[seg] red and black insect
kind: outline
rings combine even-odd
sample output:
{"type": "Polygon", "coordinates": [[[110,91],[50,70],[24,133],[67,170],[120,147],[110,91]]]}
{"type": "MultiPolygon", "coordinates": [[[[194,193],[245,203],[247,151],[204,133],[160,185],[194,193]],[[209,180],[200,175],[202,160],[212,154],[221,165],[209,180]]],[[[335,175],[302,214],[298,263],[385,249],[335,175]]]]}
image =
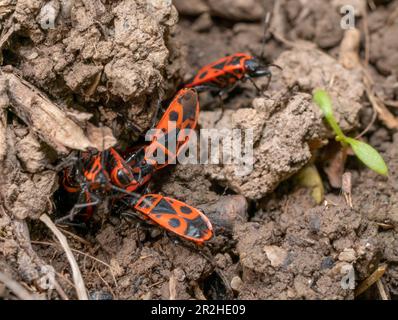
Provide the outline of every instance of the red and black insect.
{"type": "MultiPolygon", "coordinates": [[[[193,79],[192,81],[185,85],[185,87],[197,89],[199,92],[208,90],[219,93],[223,93],[231,90],[239,81],[252,80],[252,78],[265,76],[271,78],[272,74],[267,65],[262,64],[259,59],[244,53],[237,53],[232,55],[224,57],[202,68],[193,79]]],[[[253,82],[256,88],[260,91],[256,84],[253,82]]]]}
{"type": "Polygon", "coordinates": [[[75,198],[76,202],[70,213],[57,221],[60,222],[78,217],[86,221],[93,215],[95,206],[107,195],[126,204],[139,213],[139,218],[152,221],[162,227],[184,238],[201,244],[211,238],[212,234],[211,224],[205,215],[198,210],[180,201],[158,195],[141,195],[135,192],[144,186],[150,179],[155,171],[159,170],[166,166],[182,152],[189,141],[191,131],[184,135],[185,139],[179,142],[178,135],[184,129],[195,130],[199,114],[199,104],[196,89],[182,89],[176,95],[156,127],[158,134],[154,135],[149,144],[130,155],[125,160],[116,149],[112,148],[92,155],[88,153],[80,153],[80,159],[74,167],[64,170],[61,181],[64,190],[75,198]],[[158,162],[152,155],[162,152],[165,156],[163,163],[158,162]],[[168,146],[173,138],[176,150],[170,150],[168,146]],[[170,121],[175,123],[170,129],[169,125],[170,121]]]}
{"type": "Polygon", "coordinates": [[[268,77],[268,81],[267,88],[272,76],[272,72],[268,68],[272,66],[279,68],[281,68],[274,64],[265,64],[263,59],[265,42],[265,34],[268,28],[270,17],[268,14],[265,19],[264,38],[262,52],[259,59],[253,56],[245,53],[234,53],[236,54],[226,56],[201,68],[191,81],[184,86],[188,88],[195,88],[199,91],[197,92],[208,91],[219,94],[220,96],[230,91],[241,81],[250,80],[259,93],[261,91],[252,78],[265,76],[268,77]]]}
{"type": "Polygon", "coordinates": [[[179,153],[184,151],[191,135],[197,124],[199,115],[199,102],[197,93],[195,89],[184,88],[179,90],[155,128],[155,133],[152,135],[150,143],[127,159],[127,162],[132,166],[142,168],[145,172],[142,173],[143,178],[149,172],[158,170],[163,168],[169,164],[174,162],[179,153]],[[165,159],[161,164],[155,159],[165,159]],[[181,133],[185,140],[179,139],[181,133]],[[174,146],[173,150],[170,146],[174,146]]]}
{"type": "Polygon", "coordinates": [[[105,165],[111,162],[116,163],[114,155],[116,151],[112,148],[104,152],[96,152],[94,155],[89,152],[79,152],[78,160],[73,167],[64,169],[61,176],[61,186],[68,195],[69,201],[75,203],[68,214],[57,220],[58,223],[68,220],[76,220],[76,218],[85,222],[89,220],[94,213],[94,209],[104,197],[115,191],[125,193],[129,192],[119,187],[112,182],[108,169],[105,165]],[[112,161],[109,160],[111,156],[112,161]]]}
{"type": "Polygon", "coordinates": [[[132,197],[127,197],[125,203],[129,209],[130,208],[140,213],[139,218],[150,221],[183,238],[194,242],[198,244],[202,244],[211,238],[213,234],[212,226],[209,220],[201,211],[178,200],[163,196],[159,194],[146,194],[137,200],[132,197]]]}

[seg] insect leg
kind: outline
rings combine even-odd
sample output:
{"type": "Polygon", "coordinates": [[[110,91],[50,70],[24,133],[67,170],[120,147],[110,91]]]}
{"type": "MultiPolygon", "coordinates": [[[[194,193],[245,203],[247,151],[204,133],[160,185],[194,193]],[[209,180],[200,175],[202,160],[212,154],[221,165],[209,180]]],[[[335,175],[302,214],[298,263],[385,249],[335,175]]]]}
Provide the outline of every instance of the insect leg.
{"type": "Polygon", "coordinates": [[[66,158],[62,160],[59,164],[55,165],[47,164],[46,167],[47,168],[54,171],[58,172],[69,167],[75,163],[78,159],[78,157],[76,157],[75,152],[71,152],[66,158]]]}
{"type": "MultiPolygon", "coordinates": [[[[263,92],[265,91],[262,91],[251,77],[246,75],[246,77],[245,78],[249,80],[253,85],[256,89],[259,94],[267,98],[268,98],[270,97],[263,92]]],[[[270,81],[271,80],[268,80],[267,87],[268,88],[270,81]]],[[[270,79],[271,75],[269,78],[270,79]]]]}
{"type": "Polygon", "coordinates": [[[271,73],[268,77],[267,75],[267,82],[265,86],[264,90],[268,90],[268,88],[271,82],[272,76],[272,75],[271,73]]]}
{"type": "Polygon", "coordinates": [[[146,195],[145,194],[151,193],[149,186],[149,183],[148,183],[143,190],[142,193],[142,194],[146,195]]]}
{"type": "MultiPolygon", "coordinates": [[[[267,79],[268,79],[267,83],[265,87],[265,90],[267,90],[270,84],[272,77],[272,73],[270,72],[268,76],[267,74],[267,79]]],[[[267,67],[271,66],[274,67],[279,68],[277,69],[283,70],[282,67],[278,66],[280,65],[272,64],[267,64],[267,67]]]]}
{"type": "Polygon", "coordinates": [[[266,39],[267,32],[269,28],[270,24],[271,17],[271,13],[269,12],[267,12],[265,17],[264,20],[264,29],[263,33],[262,46],[261,50],[260,59],[263,60],[264,58],[265,49],[266,39]]]}
{"type": "Polygon", "coordinates": [[[90,193],[90,195],[93,199],[94,197],[94,201],[93,201],[86,203],[79,203],[74,206],[77,209],[85,208],[88,207],[98,205],[100,201],[100,199],[92,193],[90,193]]]}
{"type": "Polygon", "coordinates": [[[100,203],[100,199],[95,195],[84,189],[80,193],[78,198],[78,202],[77,202],[66,216],[60,218],[55,221],[58,224],[65,222],[66,220],[70,220],[71,221],[75,218],[81,208],[82,209],[96,206],[100,203]],[[87,200],[87,193],[90,195],[90,199],[93,198],[93,201],[88,202],[84,202],[87,200]]]}
{"type": "Polygon", "coordinates": [[[218,95],[219,103],[219,107],[221,108],[221,112],[219,116],[214,123],[216,125],[222,118],[224,114],[225,108],[225,107],[222,96],[223,93],[221,91],[218,95]]]}
{"type": "Polygon", "coordinates": [[[232,86],[226,89],[222,89],[218,94],[219,101],[219,105],[221,109],[221,111],[220,115],[216,121],[215,122],[216,125],[222,118],[224,114],[225,108],[224,102],[223,100],[223,96],[233,91],[237,86],[239,82],[238,83],[238,79],[232,86]]]}
{"type": "Polygon", "coordinates": [[[119,214],[124,218],[126,218],[134,220],[138,220],[139,222],[143,221],[143,218],[137,213],[133,211],[127,210],[129,211],[124,211],[119,214]]]}
{"type": "Polygon", "coordinates": [[[157,104],[154,114],[152,121],[151,128],[154,128],[156,126],[157,122],[158,115],[161,108],[161,99],[159,99],[157,103],[157,104]]]}
{"type": "Polygon", "coordinates": [[[206,84],[208,85],[199,85],[194,87],[198,93],[200,93],[206,91],[216,92],[218,93],[221,89],[218,87],[214,85],[206,84]]]}

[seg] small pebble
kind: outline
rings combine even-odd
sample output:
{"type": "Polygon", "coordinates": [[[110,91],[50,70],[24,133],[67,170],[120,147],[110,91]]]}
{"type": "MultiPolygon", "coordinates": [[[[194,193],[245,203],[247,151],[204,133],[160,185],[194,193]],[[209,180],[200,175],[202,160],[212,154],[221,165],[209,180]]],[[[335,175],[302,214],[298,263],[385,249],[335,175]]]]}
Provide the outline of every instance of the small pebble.
{"type": "Polygon", "coordinates": [[[92,300],[113,300],[113,297],[111,293],[104,291],[94,291],[89,294],[89,299],[92,300]]]}
{"type": "Polygon", "coordinates": [[[321,269],[329,269],[333,267],[334,266],[334,262],[333,258],[329,256],[322,260],[321,265],[321,269]]]}
{"type": "Polygon", "coordinates": [[[153,295],[152,296],[152,292],[148,291],[150,292],[145,293],[142,297],[141,295],[142,300],[151,300],[153,295]]]}
{"type": "Polygon", "coordinates": [[[184,271],[180,268],[177,268],[173,271],[175,276],[177,280],[177,281],[181,282],[185,280],[186,276],[184,271]]]}
{"type": "Polygon", "coordinates": [[[243,283],[240,277],[238,276],[236,276],[232,278],[231,283],[231,285],[230,283],[232,289],[237,292],[240,292],[242,287],[243,283]]]}
{"type": "Polygon", "coordinates": [[[264,246],[264,249],[263,249],[271,263],[272,267],[278,267],[282,265],[286,260],[287,256],[287,252],[285,249],[275,246],[264,246]]]}
{"type": "Polygon", "coordinates": [[[338,257],[339,261],[350,262],[352,262],[356,260],[356,253],[354,249],[350,248],[345,248],[339,255],[338,257]]]}

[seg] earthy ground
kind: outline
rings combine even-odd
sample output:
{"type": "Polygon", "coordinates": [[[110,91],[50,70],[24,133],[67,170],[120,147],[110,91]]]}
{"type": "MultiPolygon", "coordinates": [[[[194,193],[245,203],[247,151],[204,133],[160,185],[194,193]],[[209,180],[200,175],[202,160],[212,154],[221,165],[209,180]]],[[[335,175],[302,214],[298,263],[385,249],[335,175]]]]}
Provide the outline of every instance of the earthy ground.
{"type": "MultiPolygon", "coordinates": [[[[204,93],[200,95],[201,109],[200,128],[252,128],[254,132],[254,169],[248,176],[236,177],[234,165],[176,165],[159,172],[151,182],[151,190],[173,197],[202,209],[213,223],[216,235],[205,247],[199,248],[181,241],[156,228],[126,220],[104,205],[86,228],[59,227],[65,235],[76,259],[90,297],[96,299],[396,299],[398,295],[398,56],[398,1],[292,1],[226,0],[220,1],[174,0],[176,8],[166,1],[143,0],[125,1],[76,0],[72,1],[8,0],[0,4],[1,33],[0,106],[0,275],[7,275],[36,297],[48,299],[77,299],[72,271],[64,250],[51,232],[38,218],[45,212],[52,218],[60,211],[54,204],[53,194],[58,188],[57,166],[74,150],[103,146],[98,137],[98,125],[107,126],[107,143],[134,144],[149,127],[158,101],[167,101],[181,84],[191,78],[200,67],[227,54],[244,51],[259,56],[263,37],[263,16],[272,11],[272,24],[266,36],[265,56],[267,61],[280,65],[284,70],[272,68],[273,78],[266,97],[261,97],[249,82],[243,83],[224,100],[225,110],[220,121],[215,123],[221,112],[217,100],[204,93]],[[339,147],[310,97],[316,87],[328,88],[334,102],[336,117],[345,132],[354,137],[361,133],[363,139],[381,152],[389,168],[389,178],[377,175],[350,156],[344,167],[340,159],[339,147]],[[348,2],[356,7],[355,30],[345,30],[340,27],[340,7],[348,2]],[[341,174],[351,174],[351,187],[342,189],[341,174]],[[323,198],[317,204],[313,191],[319,191],[323,198]],[[352,198],[352,207],[345,199],[349,193],[352,198]]],[[[16,293],[0,277],[0,298],[16,299],[16,293]]],[[[256,79],[257,85],[264,85],[267,79],[256,79]]]]}

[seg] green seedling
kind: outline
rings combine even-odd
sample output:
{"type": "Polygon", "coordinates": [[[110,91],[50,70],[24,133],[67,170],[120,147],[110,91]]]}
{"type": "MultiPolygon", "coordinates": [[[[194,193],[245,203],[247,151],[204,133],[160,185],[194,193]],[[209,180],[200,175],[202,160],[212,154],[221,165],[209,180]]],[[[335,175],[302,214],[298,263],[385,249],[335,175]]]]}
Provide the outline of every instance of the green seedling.
{"type": "Polygon", "coordinates": [[[331,100],[327,92],[321,89],[316,89],[313,95],[314,102],[318,105],[324,114],[327,121],[333,130],[336,135],[336,140],[340,142],[345,149],[349,145],[352,149],[355,154],[367,167],[379,174],[386,176],[388,175],[388,168],[380,154],[373,147],[368,144],[350,137],[345,136],[338,124],[333,114],[333,110],[331,100]]]}

